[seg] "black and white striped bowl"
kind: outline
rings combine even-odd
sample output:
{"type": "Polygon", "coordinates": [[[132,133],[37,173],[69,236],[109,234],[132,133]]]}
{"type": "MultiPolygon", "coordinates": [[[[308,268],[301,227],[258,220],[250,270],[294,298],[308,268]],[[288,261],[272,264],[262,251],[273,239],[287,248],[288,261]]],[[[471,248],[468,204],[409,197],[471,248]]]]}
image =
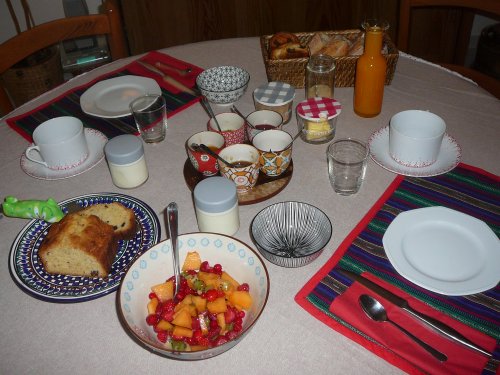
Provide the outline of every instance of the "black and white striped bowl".
{"type": "Polygon", "coordinates": [[[307,203],[290,201],[273,204],[263,209],[254,218],[251,225],[251,236],[259,251],[266,259],[275,264],[285,267],[299,267],[308,264],[317,258],[331,238],[332,232],[332,225],[327,215],[319,209],[307,203]]]}

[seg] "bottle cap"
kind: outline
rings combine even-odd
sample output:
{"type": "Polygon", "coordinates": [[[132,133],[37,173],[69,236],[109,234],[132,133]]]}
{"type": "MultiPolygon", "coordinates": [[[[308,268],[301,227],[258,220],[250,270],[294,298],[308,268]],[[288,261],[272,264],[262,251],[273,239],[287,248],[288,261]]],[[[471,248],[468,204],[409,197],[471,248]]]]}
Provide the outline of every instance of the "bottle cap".
{"type": "Polygon", "coordinates": [[[194,189],[194,198],[195,206],[200,210],[210,213],[214,213],[223,212],[233,207],[238,200],[236,185],[228,179],[220,176],[216,176],[205,179],[199,182],[194,189]]]}
{"type": "Polygon", "coordinates": [[[120,135],[113,138],[107,142],[104,148],[107,160],[112,163],[120,165],[129,164],[134,162],[144,155],[143,143],[139,138],[133,135],[128,134],[126,135],[120,135]]]}

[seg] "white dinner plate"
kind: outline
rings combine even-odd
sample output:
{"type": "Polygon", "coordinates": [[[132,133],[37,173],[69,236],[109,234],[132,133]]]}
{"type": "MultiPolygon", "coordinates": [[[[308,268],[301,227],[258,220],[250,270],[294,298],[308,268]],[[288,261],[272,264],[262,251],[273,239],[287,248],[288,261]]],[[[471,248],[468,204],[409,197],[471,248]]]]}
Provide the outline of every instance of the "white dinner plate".
{"type": "Polygon", "coordinates": [[[80,98],[80,104],[83,112],[95,116],[105,118],[116,118],[126,116],[131,114],[129,104],[138,97],[147,94],[152,94],[161,95],[161,89],[157,82],[153,79],[131,75],[126,75],[101,81],[97,83],[84,92],[80,98]]]}
{"type": "Polygon", "coordinates": [[[105,277],[89,277],[55,274],[50,274],[45,271],[38,255],[41,243],[46,236],[51,224],[39,219],[34,219],[28,222],[18,235],[12,245],[9,260],[9,268],[14,279],[24,291],[40,299],[53,302],[81,302],[101,297],[115,291],[118,287],[123,277],[136,258],[153,246],[159,241],[161,234],[159,219],[151,207],[139,199],[127,195],[115,193],[98,193],[84,195],[68,199],[59,203],[64,213],[68,212],[68,207],[75,204],[83,208],[96,204],[118,202],[134,211],[137,225],[137,231],[133,239],[119,241],[117,254],[113,262],[110,274],[105,277]]]}
{"type": "Polygon", "coordinates": [[[89,150],[89,155],[85,161],[77,166],[72,168],[60,170],[53,170],[32,161],[27,158],[24,153],[21,157],[20,164],[23,171],[30,176],[38,179],[47,180],[56,180],[69,178],[83,173],[89,170],[99,163],[104,157],[104,147],[108,139],[104,134],[97,130],[88,128],[85,128],[84,130],[89,150]]]}
{"type": "Polygon", "coordinates": [[[388,258],[394,267],[403,277],[420,286],[434,292],[451,296],[473,294],[488,290],[496,286],[500,280],[500,240],[486,223],[469,215],[447,208],[438,206],[416,209],[400,213],[389,225],[383,237],[383,244],[388,258]]]}
{"type": "Polygon", "coordinates": [[[437,160],[431,165],[424,167],[409,167],[399,164],[390,156],[389,149],[389,125],[378,130],[371,135],[368,142],[370,150],[371,158],[379,165],[385,169],[401,175],[416,177],[429,177],[443,174],[453,169],[459,164],[461,157],[461,148],[454,138],[445,133],[439,154],[437,160]]]}

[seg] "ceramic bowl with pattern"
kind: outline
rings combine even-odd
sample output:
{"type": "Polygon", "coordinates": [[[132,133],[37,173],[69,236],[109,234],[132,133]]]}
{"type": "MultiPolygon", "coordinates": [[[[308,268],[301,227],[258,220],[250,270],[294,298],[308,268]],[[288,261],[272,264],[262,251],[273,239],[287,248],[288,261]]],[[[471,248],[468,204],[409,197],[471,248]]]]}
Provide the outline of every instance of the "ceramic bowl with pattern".
{"type": "Polygon", "coordinates": [[[210,68],[199,74],[196,80],[197,85],[201,92],[210,102],[221,105],[228,105],[233,103],[240,99],[247,89],[250,78],[250,74],[243,68],[232,66],[219,66],[210,68]]]}
{"type": "Polygon", "coordinates": [[[280,130],[267,130],[257,134],[253,139],[252,143],[259,152],[259,157],[260,171],[271,177],[279,176],[286,171],[289,166],[292,159],[292,145],[289,144],[292,142],[292,136],[287,132],[280,130]]]}
{"type": "Polygon", "coordinates": [[[255,216],[251,224],[251,237],[261,254],[272,263],[285,267],[299,267],[309,264],[319,256],[330,240],[332,233],[332,225],[327,215],[319,209],[307,203],[291,201],[285,201],[266,207],[255,216]]]}
{"type": "Polygon", "coordinates": [[[185,360],[200,360],[210,358],[229,350],[241,341],[249,332],[256,323],[265,308],[269,293],[269,277],[267,269],[263,261],[255,251],[244,243],[234,238],[220,234],[198,232],[179,235],[179,259],[182,264],[188,252],[198,251],[202,260],[208,261],[212,265],[217,263],[221,264],[224,270],[240,283],[248,283],[252,301],[252,305],[246,313],[241,334],[221,345],[197,351],[174,351],[158,340],[153,328],[146,323],[148,298],[152,286],[162,283],[174,274],[170,241],[164,241],[157,244],[137,259],[129,269],[123,279],[118,295],[118,311],[124,327],[138,343],[158,354],[171,358],[185,360]]]}

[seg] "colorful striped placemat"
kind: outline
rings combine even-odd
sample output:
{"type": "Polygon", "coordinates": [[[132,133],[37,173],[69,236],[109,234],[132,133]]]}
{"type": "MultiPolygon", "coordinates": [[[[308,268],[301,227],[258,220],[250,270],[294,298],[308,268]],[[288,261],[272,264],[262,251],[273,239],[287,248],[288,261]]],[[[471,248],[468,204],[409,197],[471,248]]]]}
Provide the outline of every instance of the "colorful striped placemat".
{"type": "MultiPolygon", "coordinates": [[[[494,374],[499,371],[500,349],[500,285],[478,294],[463,296],[445,296],[420,287],[407,280],[396,271],[388,260],[382,245],[382,238],[389,224],[401,212],[423,207],[444,206],[472,216],[484,221],[500,239],[500,178],[486,171],[460,163],[454,170],[442,175],[424,178],[398,176],[358,225],[345,239],[329,260],[307,283],[295,297],[296,302],[322,322],[362,345],[393,364],[410,373],[426,373],[427,371],[417,364],[410,362],[348,322],[345,314],[341,317],[335,313],[334,302],[344,294],[358,284],[339,273],[339,267],[361,274],[373,276],[382,283],[394,288],[423,306],[472,329],[493,343],[493,357],[488,361],[484,360],[485,365],[475,373],[494,374]]],[[[430,373],[439,372],[439,362],[430,373]]]]}
{"type": "MultiPolygon", "coordinates": [[[[135,61],[119,69],[101,76],[86,84],[70,90],[49,102],[21,115],[7,119],[7,124],[31,143],[33,130],[41,123],[52,118],[62,116],[73,116],[81,119],[85,127],[92,128],[100,131],[110,138],[123,134],[138,134],[135,123],[131,115],[118,118],[102,118],[89,115],[83,112],[80,106],[80,97],[87,89],[99,81],[124,75],[136,75],[155,79],[160,86],[167,105],[167,113],[169,117],[198,102],[200,98],[187,93],[181,92],[166,84],[159,75],[149,71],[135,61]]],[[[172,73],[173,77],[189,87],[194,87],[197,75],[204,70],[194,65],[180,60],[173,57],[153,50],[140,59],[151,64],[160,62],[178,67],[188,67],[193,70],[186,76],[176,76],[172,73]]]]}

